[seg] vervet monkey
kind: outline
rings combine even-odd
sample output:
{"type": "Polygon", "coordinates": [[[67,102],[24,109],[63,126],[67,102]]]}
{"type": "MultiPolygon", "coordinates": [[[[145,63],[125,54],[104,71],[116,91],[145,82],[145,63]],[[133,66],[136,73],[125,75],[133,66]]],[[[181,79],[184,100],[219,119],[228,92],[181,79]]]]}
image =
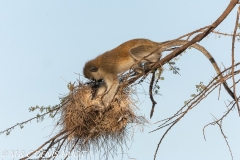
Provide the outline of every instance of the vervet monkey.
{"type": "MultiPolygon", "coordinates": [[[[104,103],[107,104],[111,101],[114,96],[119,84],[118,78],[118,74],[125,72],[131,68],[136,72],[141,72],[141,64],[144,63],[149,67],[150,67],[161,58],[162,52],[165,49],[176,46],[184,45],[189,42],[186,40],[182,40],[168,41],[161,43],[154,42],[150,40],[146,39],[134,39],[126,42],[113,49],[102,54],[98,56],[94,59],[87,62],[84,67],[83,72],[85,77],[89,79],[98,81],[103,80],[102,84],[98,88],[95,95],[92,97],[94,98],[99,95],[103,95],[105,93],[103,100],[104,103]]],[[[200,51],[209,59],[217,73],[220,74],[221,72],[217,64],[214,59],[208,51],[203,47],[197,44],[193,44],[192,47],[200,51]]],[[[224,85],[227,91],[232,93],[232,92],[224,81],[224,85]]]]}

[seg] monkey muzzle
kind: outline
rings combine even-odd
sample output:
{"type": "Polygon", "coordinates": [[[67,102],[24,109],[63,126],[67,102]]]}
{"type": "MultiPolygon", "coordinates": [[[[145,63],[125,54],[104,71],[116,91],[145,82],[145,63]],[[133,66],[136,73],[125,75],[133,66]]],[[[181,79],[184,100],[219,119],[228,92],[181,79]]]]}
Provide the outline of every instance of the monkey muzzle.
{"type": "Polygon", "coordinates": [[[103,82],[103,80],[102,79],[98,80],[93,79],[92,82],[92,83],[91,87],[94,88],[98,88],[103,82]]]}

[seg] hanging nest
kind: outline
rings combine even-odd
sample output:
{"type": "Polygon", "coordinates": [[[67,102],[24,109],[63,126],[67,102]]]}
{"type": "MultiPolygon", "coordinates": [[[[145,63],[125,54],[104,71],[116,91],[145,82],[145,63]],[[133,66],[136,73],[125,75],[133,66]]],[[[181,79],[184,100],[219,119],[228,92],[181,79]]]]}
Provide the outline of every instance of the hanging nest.
{"type": "MultiPolygon", "coordinates": [[[[122,148],[122,144],[126,144],[126,140],[128,140],[131,132],[130,129],[133,129],[133,126],[142,126],[149,122],[142,116],[135,115],[137,108],[133,105],[132,101],[133,101],[130,97],[130,91],[128,88],[121,92],[116,95],[114,100],[107,108],[102,106],[101,100],[101,96],[94,100],[92,100],[92,89],[90,85],[84,84],[79,82],[78,86],[72,87],[71,92],[66,97],[62,98],[62,102],[60,124],[62,131],[67,131],[65,135],[67,135],[68,143],[73,144],[79,147],[73,147],[74,149],[78,148],[82,151],[90,150],[95,152],[104,149],[104,152],[108,152],[115,151],[118,147],[122,148]]],[[[106,157],[109,154],[104,153],[106,157]]]]}

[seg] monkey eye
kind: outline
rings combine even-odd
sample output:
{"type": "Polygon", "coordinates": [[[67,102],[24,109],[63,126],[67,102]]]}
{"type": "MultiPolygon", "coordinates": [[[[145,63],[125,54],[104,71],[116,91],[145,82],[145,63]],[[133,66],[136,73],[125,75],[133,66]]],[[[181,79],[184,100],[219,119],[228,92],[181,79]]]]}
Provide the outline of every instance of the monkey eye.
{"type": "Polygon", "coordinates": [[[93,65],[90,69],[91,72],[97,72],[98,70],[98,68],[94,66],[93,65]]]}

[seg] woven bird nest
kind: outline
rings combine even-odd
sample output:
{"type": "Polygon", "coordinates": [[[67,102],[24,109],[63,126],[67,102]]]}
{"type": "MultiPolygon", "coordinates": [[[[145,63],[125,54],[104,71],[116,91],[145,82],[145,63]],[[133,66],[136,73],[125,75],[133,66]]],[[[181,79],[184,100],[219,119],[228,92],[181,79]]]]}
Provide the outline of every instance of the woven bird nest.
{"type": "Polygon", "coordinates": [[[103,108],[101,104],[101,97],[100,97],[92,101],[92,89],[90,85],[79,83],[78,86],[74,87],[71,92],[66,97],[62,98],[62,102],[60,124],[63,130],[67,131],[68,141],[78,145],[81,150],[90,150],[90,149],[95,151],[105,147],[105,151],[108,147],[116,149],[116,147],[120,145],[121,149],[126,142],[125,140],[128,139],[129,133],[129,129],[134,125],[142,126],[148,122],[144,117],[135,115],[136,107],[132,104],[132,100],[130,97],[130,92],[126,90],[116,95],[114,100],[107,108],[103,108]]]}

